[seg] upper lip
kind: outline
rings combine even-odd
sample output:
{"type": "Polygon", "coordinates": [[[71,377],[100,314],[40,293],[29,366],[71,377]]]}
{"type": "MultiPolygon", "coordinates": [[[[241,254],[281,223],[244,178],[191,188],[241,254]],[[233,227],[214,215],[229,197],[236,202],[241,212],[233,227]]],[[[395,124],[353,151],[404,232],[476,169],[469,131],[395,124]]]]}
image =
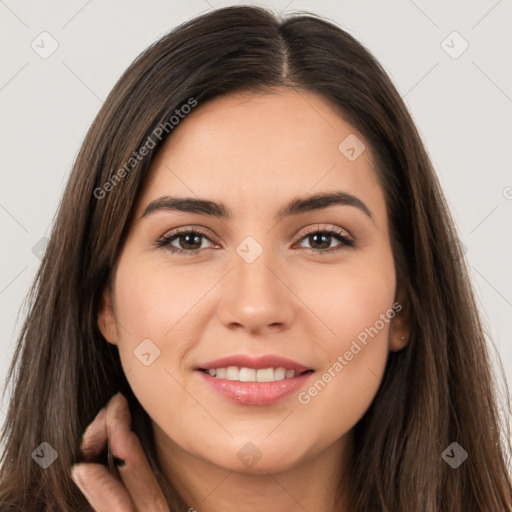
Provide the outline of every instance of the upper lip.
{"type": "Polygon", "coordinates": [[[225,368],[230,366],[251,368],[255,369],[276,368],[282,367],[288,370],[294,370],[300,373],[312,369],[290,359],[271,354],[255,357],[245,354],[236,354],[200,364],[197,369],[202,370],[221,368],[225,368]]]}

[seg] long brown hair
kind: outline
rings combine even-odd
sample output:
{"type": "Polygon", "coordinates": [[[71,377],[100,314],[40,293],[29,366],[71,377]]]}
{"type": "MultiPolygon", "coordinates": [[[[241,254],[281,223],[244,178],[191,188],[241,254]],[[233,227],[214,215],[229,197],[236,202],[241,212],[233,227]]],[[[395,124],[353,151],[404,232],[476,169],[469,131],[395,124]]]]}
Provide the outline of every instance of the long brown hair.
{"type": "MultiPolygon", "coordinates": [[[[505,435],[508,425],[500,419],[489,353],[457,235],[429,158],[407,109],[383,68],[359,42],[331,22],[304,12],[280,20],[263,8],[240,6],[215,10],[181,25],[144,51],[130,66],[112,90],[86,136],[71,173],[41,266],[28,296],[29,307],[6,382],[14,382],[2,438],[5,445],[0,473],[0,502],[27,512],[41,510],[91,510],[71,478],[70,468],[77,460],[82,431],[111,396],[120,390],[128,398],[135,430],[174,512],[186,506],[162,470],[153,442],[150,418],[134,396],[123,373],[117,348],[104,340],[97,326],[98,301],[115,265],[130,222],[132,210],[152,160],[166,139],[163,135],[151,148],[145,141],[191,99],[199,105],[222,95],[244,91],[262,94],[282,86],[317,93],[362,134],[376,156],[378,176],[386,197],[397,273],[407,292],[413,328],[407,348],[390,354],[384,377],[373,403],[354,429],[354,449],[350,464],[349,512],[429,512],[512,511],[512,488],[507,462],[512,448],[505,435]],[[468,451],[468,459],[454,470],[440,455],[454,441],[468,451]],[[32,452],[45,441],[59,456],[46,470],[32,460],[32,452]],[[132,160],[141,147],[146,144],[147,156],[132,160]],[[130,161],[120,180],[112,177],[130,161]]],[[[170,125],[164,135],[173,136],[170,125]]]]}

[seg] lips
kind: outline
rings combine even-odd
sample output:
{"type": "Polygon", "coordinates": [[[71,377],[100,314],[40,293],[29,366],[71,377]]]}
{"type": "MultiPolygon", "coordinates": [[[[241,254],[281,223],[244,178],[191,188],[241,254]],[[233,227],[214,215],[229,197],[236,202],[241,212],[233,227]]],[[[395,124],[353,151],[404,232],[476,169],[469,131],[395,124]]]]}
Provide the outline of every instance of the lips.
{"type": "Polygon", "coordinates": [[[259,357],[252,357],[244,354],[230,356],[203,363],[196,368],[198,376],[210,389],[226,400],[243,405],[269,405],[277,402],[297,391],[309,381],[314,370],[290,359],[275,355],[267,355],[259,357]],[[229,377],[234,369],[242,369],[246,372],[262,371],[273,368],[290,376],[283,379],[269,382],[233,380],[229,377]],[[219,373],[219,369],[225,369],[228,371],[219,373]]]}

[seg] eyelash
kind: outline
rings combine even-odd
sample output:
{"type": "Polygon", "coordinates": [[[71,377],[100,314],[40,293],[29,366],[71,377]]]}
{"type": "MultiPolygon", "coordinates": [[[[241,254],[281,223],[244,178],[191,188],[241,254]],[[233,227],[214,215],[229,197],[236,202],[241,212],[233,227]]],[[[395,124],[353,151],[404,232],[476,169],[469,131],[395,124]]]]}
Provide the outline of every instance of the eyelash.
{"type": "MultiPolygon", "coordinates": [[[[300,238],[299,242],[315,234],[326,234],[340,241],[340,245],[330,249],[323,249],[303,248],[319,255],[326,253],[332,253],[347,248],[353,248],[355,244],[354,240],[348,237],[342,229],[337,227],[333,227],[322,229],[318,226],[309,230],[300,238]]],[[[172,253],[193,256],[205,249],[195,249],[187,250],[171,246],[170,243],[175,239],[179,239],[179,237],[186,234],[197,235],[201,235],[213,243],[208,234],[197,228],[178,228],[172,232],[163,236],[155,242],[156,248],[164,248],[172,253]]]]}

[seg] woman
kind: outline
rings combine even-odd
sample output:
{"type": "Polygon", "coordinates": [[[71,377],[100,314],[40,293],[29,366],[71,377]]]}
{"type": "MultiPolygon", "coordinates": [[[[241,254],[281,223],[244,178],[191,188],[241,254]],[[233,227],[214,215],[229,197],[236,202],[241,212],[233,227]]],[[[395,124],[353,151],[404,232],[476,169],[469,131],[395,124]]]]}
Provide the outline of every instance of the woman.
{"type": "Polygon", "coordinates": [[[44,259],[31,292],[31,308],[23,327],[9,377],[16,381],[4,430],[5,449],[0,477],[0,502],[15,510],[199,510],[445,511],[512,510],[512,489],[506,461],[511,449],[500,421],[487,348],[455,230],[429,159],[403,102],[385,72],[364,47],[341,29],[312,15],[295,15],[281,22],[263,8],[233,6],[211,12],[182,25],[147,49],[130,67],[115,86],[86,136],[66,189],[44,259]]]}

